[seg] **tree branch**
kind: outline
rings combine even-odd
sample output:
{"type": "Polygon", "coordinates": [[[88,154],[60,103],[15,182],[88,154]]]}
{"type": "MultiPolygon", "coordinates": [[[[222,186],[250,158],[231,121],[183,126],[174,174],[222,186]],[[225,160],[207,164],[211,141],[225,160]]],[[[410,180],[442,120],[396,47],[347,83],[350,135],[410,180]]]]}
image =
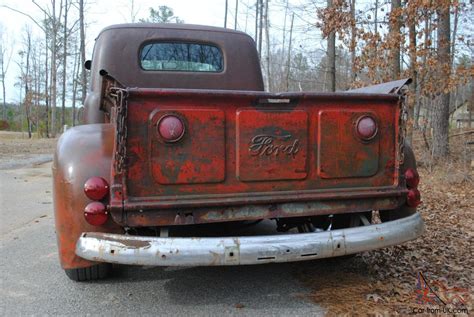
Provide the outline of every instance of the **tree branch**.
{"type": "Polygon", "coordinates": [[[1,5],[0,7],[3,7],[10,10],[23,15],[27,17],[36,24],[39,28],[45,32],[46,32],[45,28],[34,18],[30,15],[26,13],[16,9],[10,7],[6,5],[1,5]]]}

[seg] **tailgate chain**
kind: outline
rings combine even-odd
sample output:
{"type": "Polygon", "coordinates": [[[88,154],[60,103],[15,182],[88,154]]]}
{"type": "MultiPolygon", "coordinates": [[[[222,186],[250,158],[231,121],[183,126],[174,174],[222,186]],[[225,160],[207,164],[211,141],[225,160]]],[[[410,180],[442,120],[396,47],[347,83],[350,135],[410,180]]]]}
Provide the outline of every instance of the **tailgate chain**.
{"type": "Polygon", "coordinates": [[[400,109],[399,122],[398,145],[399,148],[398,153],[399,167],[400,169],[404,162],[404,153],[406,133],[406,127],[408,119],[408,113],[406,101],[406,96],[407,90],[405,85],[399,92],[400,98],[400,109]]]}
{"type": "Polygon", "coordinates": [[[126,143],[128,131],[127,130],[127,121],[128,92],[127,90],[115,87],[110,88],[110,95],[116,99],[117,106],[116,127],[116,136],[115,159],[114,166],[116,174],[122,174],[126,166],[126,158],[127,154],[126,149],[126,143]]]}

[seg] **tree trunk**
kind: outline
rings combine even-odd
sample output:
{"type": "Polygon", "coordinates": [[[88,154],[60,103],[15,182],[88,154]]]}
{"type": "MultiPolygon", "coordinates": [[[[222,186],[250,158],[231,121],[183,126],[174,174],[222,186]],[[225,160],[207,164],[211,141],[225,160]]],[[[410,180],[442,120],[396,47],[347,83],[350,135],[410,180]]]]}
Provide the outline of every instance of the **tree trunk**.
{"type": "Polygon", "coordinates": [[[65,111],[66,93],[66,89],[67,61],[67,47],[68,31],[67,26],[68,20],[67,22],[68,14],[68,0],[65,0],[64,18],[63,33],[63,53],[62,68],[63,66],[62,75],[62,91],[61,118],[61,128],[63,128],[66,122],[65,119],[65,111]]]}
{"type": "Polygon", "coordinates": [[[85,100],[87,91],[87,77],[86,70],[84,66],[86,60],[85,55],[85,33],[84,10],[84,0],[79,0],[79,12],[80,34],[80,51],[81,57],[80,61],[81,77],[81,91],[82,95],[81,96],[82,104],[84,105],[85,100]]]}
{"type": "Polygon", "coordinates": [[[228,0],[225,0],[225,8],[224,23],[224,28],[227,28],[227,24],[228,8],[228,0]]]}
{"type": "MultiPolygon", "coordinates": [[[[76,120],[76,102],[77,94],[78,80],[80,75],[79,71],[81,67],[80,66],[80,54],[75,53],[74,57],[73,70],[72,93],[72,126],[75,126],[76,120]]],[[[75,41],[74,50],[74,52],[77,52],[77,41],[75,41]]]]}
{"type": "Polygon", "coordinates": [[[351,0],[350,4],[351,24],[351,38],[350,42],[351,64],[351,73],[350,78],[353,83],[356,79],[356,67],[355,63],[356,51],[356,25],[355,12],[355,8],[356,0],[351,0]]]}
{"type": "Polygon", "coordinates": [[[454,6],[454,19],[452,37],[451,52],[450,52],[453,57],[451,60],[451,66],[453,69],[454,71],[454,60],[456,45],[455,47],[457,34],[459,15],[459,5],[455,5],[457,6],[454,6]]]}
{"type": "Polygon", "coordinates": [[[5,80],[13,54],[14,50],[14,43],[10,44],[9,40],[0,39],[0,69],[1,73],[0,74],[0,78],[2,82],[2,98],[3,96],[2,103],[3,104],[2,111],[2,115],[3,121],[7,119],[6,93],[5,80]],[[10,46],[11,45],[10,49],[8,50],[6,46],[10,46]],[[7,52],[9,51],[9,55],[7,52]]]}
{"type": "Polygon", "coordinates": [[[31,108],[31,104],[32,98],[31,100],[30,83],[30,67],[31,47],[32,49],[31,40],[31,30],[27,30],[27,35],[26,33],[27,38],[26,61],[26,68],[24,76],[25,86],[24,106],[25,110],[25,117],[26,117],[28,137],[31,139],[32,135],[31,126],[31,119],[30,114],[31,108]]]}
{"type": "Polygon", "coordinates": [[[1,71],[2,85],[3,103],[3,111],[2,116],[3,120],[6,120],[6,96],[5,77],[5,69],[4,60],[2,56],[1,67],[1,71]]]}
{"type": "MultiPolygon", "coordinates": [[[[329,91],[334,92],[335,92],[336,88],[336,68],[335,66],[336,58],[335,37],[336,39],[335,32],[331,31],[328,36],[327,45],[327,55],[328,67],[327,65],[328,73],[328,77],[329,91]]],[[[333,6],[333,0],[328,0],[327,3],[327,7],[330,8],[333,6]]]]}
{"type": "Polygon", "coordinates": [[[254,39],[257,46],[258,40],[258,30],[259,12],[259,4],[260,0],[257,0],[255,6],[255,33],[254,39]]]}
{"type": "Polygon", "coordinates": [[[392,67],[392,79],[395,80],[400,78],[400,33],[401,21],[400,23],[399,11],[401,7],[401,0],[391,0],[392,8],[391,6],[390,30],[391,51],[392,67]]]}
{"type": "Polygon", "coordinates": [[[265,5],[265,30],[266,50],[266,73],[267,83],[266,87],[267,91],[272,91],[271,77],[270,62],[270,39],[269,30],[270,26],[269,25],[268,9],[268,4],[269,0],[266,0],[265,5]]]}
{"type": "Polygon", "coordinates": [[[378,32],[378,16],[379,4],[378,0],[375,0],[375,3],[374,8],[375,6],[374,15],[374,34],[377,34],[378,32]]]}
{"type": "Polygon", "coordinates": [[[54,138],[57,131],[56,124],[56,107],[57,85],[57,37],[58,27],[56,15],[56,0],[52,0],[52,36],[51,59],[51,82],[50,89],[51,93],[50,97],[51,103],[51,133],[54,138]]]}
{"type": "Polygon", "coordinates": [[[293,28],[294,18],[294,12],[292,15],[290,29],[289,45],[288,50],[287,64],[286,71],[286,91],[290,90],[289,89],[290,68],[291,63],[291,59],[292,41],[293,28]]]}
{"type": "Polygon", "coordinates": [[[470,129],[472,126],[472,122],[473,118],[472,113],[474,109],[474,76],[471,76],[471,95],[468,106],[469,119],[468,126],[470,129]]]}
{"type": "Polygon", "coordinates": [[[261,61],[263,36],[262,37],[263,27],[263,0],[259,0],[259,39],[258,46],[259,60],[261,61]]]}
{"type": "Polygon", "coordinates": [[[238,14],[238,8],[239,2],[240,1],[236,0],[235,5],[235,13],[234,26],[234,30],[237,30],[238,14]]]}
{"type": "Polygon", "coordinates": [[[449,148],[448,144],[449,122],[449,110],[450,94],[448,90],[448,80],[450,76],[451,67],[450,54],[450,6],[449,3],[440,6],[438,10],[438,27],[437,31],[438,59],[438,76],[439,86],[441,90],[440,103],[433,120],[433,158],[438,159],[445,157],[448,153],[449,148]]]}
{"type": "Polygon", "coordinates": [[[49,138],[49,130],[50,132],[49,125],[49,95],[48,91],[49,75],[49,69],[48,65],[49,59],[48,52],[49,54],[48,38],[48,34],[49,33],[45,32],[45,73],[44,71],[45,77],[44,91],[45,107],[45,121],[46,137],[49,138]]]}
{"type": "Polygon", "coordinates": [[[39,69],[41,54],[40,50],[36,47],[35,54],[36,52],[34,60],[33,58],[34,63],[33,67],[34,71],[35,96],[35,103],[36,123],[35,121],[37,135],[38,139],[40,137],[40,133],[39,129],[40,125],[40,75],[40,69],[39,69]]]}
{"type": "MultiPolygon", "coordinates": [[[[407,134],[406,139],[411,146],[412,141],[414,122],[415,106],[417,103],[417,54],[416,31],[416,14],[417,10],[416,7],[411,7],[411,12],[413,16],[408,18],[407,21],[409,25],[409,44],[410,66],[410,75],[412,79],[412,83],[410,86],[410,93],[408,103],[407,134]]],[[[408,2],[408,6],[412,5],[408,2]]]]}

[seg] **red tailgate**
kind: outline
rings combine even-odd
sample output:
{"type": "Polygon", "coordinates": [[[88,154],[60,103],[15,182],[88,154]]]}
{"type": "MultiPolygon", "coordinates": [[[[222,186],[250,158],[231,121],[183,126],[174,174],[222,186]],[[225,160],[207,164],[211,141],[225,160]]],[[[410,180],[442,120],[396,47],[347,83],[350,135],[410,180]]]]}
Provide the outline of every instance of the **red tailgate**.
{"type": "MultiPolygon", "coordinates": [[[[396,95],[331,94],[287,94],[273,95],[257,92],[243,92],[143,89],[128,89],[126,153],[128,158],[123,180],[125,208],[157,209],[183,206],[224,205],[317,199],[323,195],[351,190],[376,189],[382,190],[393,189],[398,185],[398,138],[399,100],[396,95]],[[158,126],[161,119],[170,115],[178,118],[184,127],[184,134],[176,142],[166,142],[160,134],[158,126]],[[363,140],[357,135],[356,126],[359,119],[367,116],[373,119],[377,126],[377,133],[369,140],[363,140]]],[[[116,184],[121,179],[116,177],[116,184]]]]}

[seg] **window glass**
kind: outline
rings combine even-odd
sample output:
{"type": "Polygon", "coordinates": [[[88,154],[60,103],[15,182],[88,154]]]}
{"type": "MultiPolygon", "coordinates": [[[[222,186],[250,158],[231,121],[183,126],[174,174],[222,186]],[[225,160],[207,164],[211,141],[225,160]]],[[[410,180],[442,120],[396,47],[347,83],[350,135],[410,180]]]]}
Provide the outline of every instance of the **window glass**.
{"type": "Polygon", "coordinates": [[[200,72],[221,72],[223,69],[223,58],[220,49],[214,46],[205,44],[187,43],[178,43],[161,42],[144,45],[140,53],[140,60],[141,66],[144,70],[161,71],[177,71],[200,72]]]}

